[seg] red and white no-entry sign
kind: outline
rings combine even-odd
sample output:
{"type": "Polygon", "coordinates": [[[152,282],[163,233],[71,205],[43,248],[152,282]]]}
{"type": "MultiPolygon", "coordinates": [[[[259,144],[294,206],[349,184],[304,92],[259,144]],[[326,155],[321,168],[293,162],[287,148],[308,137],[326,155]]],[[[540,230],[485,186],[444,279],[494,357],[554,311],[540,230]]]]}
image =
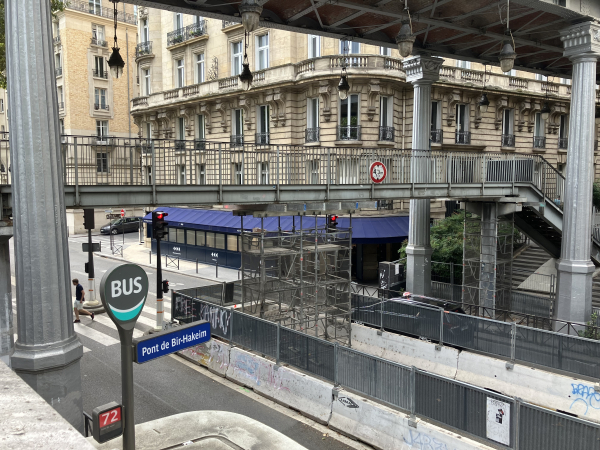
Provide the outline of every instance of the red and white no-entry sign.
{"type": "Polygon", "coordinates": [[[369,173],[371,180],[375,183],[380,183],[384,181],[386,177],[387,173],[387,169],[383,163],[379,161],[376,161],[371,164],[369,173]]]}
{"type": "Polygon", "coordinates": [[[121,217],[124,217],[125,215],[125,211],[123,208],[121,211],[121,217]]]}

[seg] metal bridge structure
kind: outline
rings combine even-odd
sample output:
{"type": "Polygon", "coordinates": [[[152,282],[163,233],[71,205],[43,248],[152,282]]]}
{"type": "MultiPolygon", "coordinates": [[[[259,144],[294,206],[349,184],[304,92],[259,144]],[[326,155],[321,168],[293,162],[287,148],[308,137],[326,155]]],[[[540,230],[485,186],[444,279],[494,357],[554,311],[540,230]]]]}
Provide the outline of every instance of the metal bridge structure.
{"type": "MultiPolygon", "coordinates": [[[[538,0],[510,0],[505,7],[496,0],[409,0],[414,42],[413,55],[402,60],[407,82],[413,85],[412,152],[388,150],[400,162],[404,153],[410,162],[403,170],[391,163],[390,180],[378,186],[362,183],[363,171],[356,170],[356,180],[334,177],[335,159],[319,154],[319,183],[305,182],[310,167],[298,165],[304,172],[304,183],[286,179],[282,150],[270,147],[269,184],[238,184],[236,169],[225,148],[209,150],[221,169],[216,185],[153,181],[150,185],[134,181],[132,168],[128,182],[83,183],[87,176],[77,154],[77,181],[66,179],[71,158],[62,151],[55,80],[50,2],[43,0],[6,0],[6,47],[10,127],[10,186],[2,187],[3,206],[13,206],[18,338],[13,341],[10,271],[8,239],[13,232],[12,222],[5,220],[0,235],[0,356],[10,354],[11,367],[49,402],[58,396],[66,400],[53,407],[78,429],[83,430],[80,364],[83,349],[72,327],[70,271],[65,206],[102,205],[101,197],[112,197],[111,202],[135,204],[164,204],[179,196],[174,204],[287,202],[299,197],[321,201],[401,198],[399,191],[411,199],[409,238],[407,250],[407,290],[426,295],[431,287],[431,248],[429,236],[430,197],[505,199],[525,199],[520,204],[531,233],[545,234],[558,251],[556,228],[562,231],[558,269],[557,319],[584,323],[591,313],[592,248],[591,235],[593,160],[594,103],[600,45],[600,7],[596,2],[569,2],[569,8],[538,0]],[[428,152],[431,126],[431,85],[438,80],[444,56],[495,65],[504,40],[511,40],[516,53],[515,68],[572,79],[566,181],[552,185],[540,157],[530,157],[531,169],[518,169],[518,155],[498,155],[499,163],[485,159],[494,155],[470,155],[478,164],[465,164],[454,170],[453,156],[428,152]],[[474,178],[461,178],[465,172],[474,178]]],[[[379,0],[338,0],[334,2],[306,0],[263,0],[259,25],[392,47],[403,20],[409,19],[406,2],[379,0]]],[[[224,4],[219,0],[128,0],[138,5],[240,22],[239,1],[224,4]]],[[[100,155],[102,167],[109,156],[100,155]]]]}

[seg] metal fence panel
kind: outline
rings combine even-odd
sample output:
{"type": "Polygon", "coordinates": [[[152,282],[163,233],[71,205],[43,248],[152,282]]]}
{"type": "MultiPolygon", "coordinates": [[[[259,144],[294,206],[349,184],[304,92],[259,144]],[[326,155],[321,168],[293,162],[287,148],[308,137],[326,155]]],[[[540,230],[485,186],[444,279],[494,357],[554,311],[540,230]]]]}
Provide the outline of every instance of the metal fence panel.
{"type": "Polygon", "coordinates": [[[234,311],[232,319],[232,328],[231,341],[235,343],[263,354],[275,358],[277,357],[277,324],[263,320],[258,318],[234,311]]]}
{"type": "Polygon", "coordinates": [[[440,314],[439,309],[421,307],[402,302],[389,301],[383,304],[383,324],[384,328],[425,338],[432,340],[439,340],[440,334],[440,314]]]}
{"type": "Polygon", "coordinates": [[[460,303],[462,298],[462,285],[452,284],[447,283],[443,282],[433,281],[431,283],[432,288],[431,297],[452,301],[460,303]]]}
{"type": "Polygon", "coordinates": [[[551,318],[551,314],[553,303],[552,299],[548,297],[544,297],[537,295],[529,294],[520,292],[512,291],[511,311],[523,314],[526,314],[544,318],[551,318]]]}
{"type": "Polygon", "coordinates": [[[600,372],[600,341],[585,339],[521,326],[517,326],[515,355],[516,359],[527,362],[588,376],[597,377],[600,372]]]}
{"type": "Polygon", "coordinates": [[[177,290],[178,293],[197,299],[218,305],[222,306],[223,284],[220,283],[206,286],[177,290]]]}
{"type": "Polygon", "coordinates": [[[511,356],[511,325],[508,323],[501,322],[455,313],[444,313],[444,327],[443,342],[448,344],[491,354],[509,357],[511,356]]]}
{"type": "Polygon", "coordinates": [[[363,295],[352,293],[351,296],[352,316],[352,320],[380,327],[381,325],[381,299],[370,297],[363,295]]]}
{"type": "Polygon", "coordinates": [[[519,433],[519,448],[529,450],[563,450],[567,449],[588,450],[598,450],[600,446],[600,425],[582,421],[567,415],[526,404],[520,406],[519,433]]]}
{"type": "Polygon", "coordinates": [[[280,328],[280,361],[291,365],[311,373],[329,380],[334,381],[335,376],[334,372],[335,368],[335,355],[334,344],[287,328],[280,328]]]}
{"type": "MultiPolygon", "coordinates": [[[[421,415],[459,430],[465,431],[486,440],[486,429],[487,397],[503,401],[511,404],[511,412],[514,411],[514,401],[510,398],[475,388],[465,384],[416,370],[415,383],[415,411],[417,415],[421,415]]],[[[511,445],[514,440],[514,414],[511,414],[511,445]]]]}
{"type": "Polygon", "coordinates": [[[411,397],[410,375],[411,369],[377,357],[343,347],[338,347],[337,354],[337,382],[344,387],[364,394],[408,411],[410,407],[411,397]]]}

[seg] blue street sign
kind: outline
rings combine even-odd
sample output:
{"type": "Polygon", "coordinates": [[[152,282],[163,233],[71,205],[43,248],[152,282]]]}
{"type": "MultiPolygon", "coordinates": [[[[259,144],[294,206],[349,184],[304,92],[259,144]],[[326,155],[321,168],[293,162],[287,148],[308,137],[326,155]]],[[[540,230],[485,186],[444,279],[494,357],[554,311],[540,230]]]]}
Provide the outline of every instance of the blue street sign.
{"type": "Polygon", "coordinates": [[[134,361],[139,364],[197,345],[209,341],[211,338],[210,322],[205,321],[191,323],[173,330],[165,331],[133,340],[134,350],[134,361]]]}

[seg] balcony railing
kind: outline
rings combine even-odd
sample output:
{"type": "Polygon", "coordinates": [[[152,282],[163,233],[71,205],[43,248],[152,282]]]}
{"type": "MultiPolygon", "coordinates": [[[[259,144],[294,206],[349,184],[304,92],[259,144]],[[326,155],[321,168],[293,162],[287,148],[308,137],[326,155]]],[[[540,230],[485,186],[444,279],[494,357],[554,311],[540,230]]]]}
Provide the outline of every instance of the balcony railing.
{"type": "Polygon", "coordinates": [[[318,128],[306,128],[305,131],[305,141],[306,143],[319,142],[320,138],[320,128],[316,127],[318,128]]]}
{"type": "Polygon", "coordinates": [[[256,144],[263,145],[268,145],[270,142],[270,133],[268,132],[265,132],[261,133],[256,133],[255,138],[255,140],[256,144]]]}
{"type": "Polygon", "coordinates": [[[61,37],[59,33],[57,33],[53,40],[54,45],[59,45],[61,42],[61,37]]]}
{"type": "Polygon", "coordinates": [[[64,102],[59,102],[58,105],[58,109],[60,110],[64,110],[64,102]]]}
{"type": "Polygon", "coordinates": [[[501,146],[504,147],[515,147],[515,135],[511,134],[503,134],[501,137],[501,146]]]}
{"type": "Polygon", "coordinates": [[[224,20],[222,22],[222,28],[225,28],[236,25],[238,25],[241,23],[235,22],[224,20]]]}
{"type": "Polygon", "coordinates": [[[464,144],[469,145],[471,142],[471,132],[467,131],[456,131],[455,134],[455,143],[458,144],[464,144]]]}
{"type": "Polygon", "coordinates": [[[109,111],[109,105],[101,103],[100,104],[96,103],[94,105],[95,110],[100,111],[109,111]]]}
{"type": "Polygon", "coordinates": [[[114,136],[95,136],[93,141],[95,145],[113,145],[114,136]]]}
{"type": "Polygon", "coordinates": [[[198,151],[205,150],[206,148],[206,140],[204,139],[195,139],[194,142],[194,149],[198,151]]]}
{"type": "Polygon", "coordinates": [[[560,149],[567,149],[568,147],[568,138],[559,138],[558,144],[559,148],[560,149]]]}
{"type": "Polygon", "coordinates": [[[147,106],[148,104],[148,97],[146,96],[147,97],[142,97],[134,98],[132,101],[133,107],[142,106],[147,106]]]}
{"type": "Polygon", "coordinates": [[[361,140],[361,126],[337,126],[337,141],[343,141],[347,140],[350,141],[357,141],[361,140]]]}
{"type": "Polygon", "coordinates": [[[152,41],[146,41],[148,42],[143,42],[139,43],[136,47],[136,59],[141,57],[144,56],[151,55],[152,53],[152,41]]]}
{"type": "Polygon", "coordinates": [[[536,148],[545,148],[546,144],[546,137],[544,136],[534,136],[533,141],[533,147],[536,148]]]}
{"type": "Polygon", "coordinates": [[[104,70],[93,69],[93,77],[105,79],[108,79],[108,71],[104,70]]]}
{"type": "Polygon", "coordinates": [[[108,45],[107,41],[93,37],[91,39],[91,44],[94,45],[102,47],[107,47],[108,45]]]}
{"type": "Polygon", "coordinates": [[[56,77],[61,76],[62,76],[62,67],[58,67],[56,68],[55,69],[55,75],[56,77]]]}
{"type": "MultiPolygon", "coordinates": [[[[91,5],[88,1],[74,0],[70,0],[66,2],[67,8],[84,12],[113,20],[114,18],[114,11],[112,7],[109,8],[91,5]]],[[[122,11],[117,11],[117,20],[123,22],[128,23],[133,25],[137,25],[137,17],[132,14],[126,13],[122,11]]]]}
{"type": "Polygon", "coordinates": [[[441,129],[437,129],[435,130],[431,130],[431,135],[430,140],[431,138],[431,143],[440,144],[442,143],[443,139],[443,130],[441,129]]]}
{"type": "Polygon", "coordinates": [[[174,143],[175,151],[185,151],[186,147],[186,141],[184,140],[175,140],[174,143]]]}
{"type": "Polygon", "coordinates": [[[223,89],[236,87],[238,86],[238,82],[239,76],[235,75],[237,76],[234,76],[223,79],[218,80],[218,85],[219,89],[223,89]]]}
{"type": "Polygon", "coordinates": [[[171,46],[179,44],[185,42],[194,38],[202,36],[207,34],[206,22],[202,20],[186,27],[175,30],[167,34],[167,46],[171,46]]]}
{"type": "Polygon", "coordinates": [[[244,142],[244,136],[242,135],[231,135],[230,140],[230,145],[234,147],[243,146],[244,142]]]}
{"type": "Polygon", "coordinates": [[[380,126],[379,131],[379,141],[388,141],[393,142],[395,139],[395,131],[394,127],[382,126],[380,126]]]}

